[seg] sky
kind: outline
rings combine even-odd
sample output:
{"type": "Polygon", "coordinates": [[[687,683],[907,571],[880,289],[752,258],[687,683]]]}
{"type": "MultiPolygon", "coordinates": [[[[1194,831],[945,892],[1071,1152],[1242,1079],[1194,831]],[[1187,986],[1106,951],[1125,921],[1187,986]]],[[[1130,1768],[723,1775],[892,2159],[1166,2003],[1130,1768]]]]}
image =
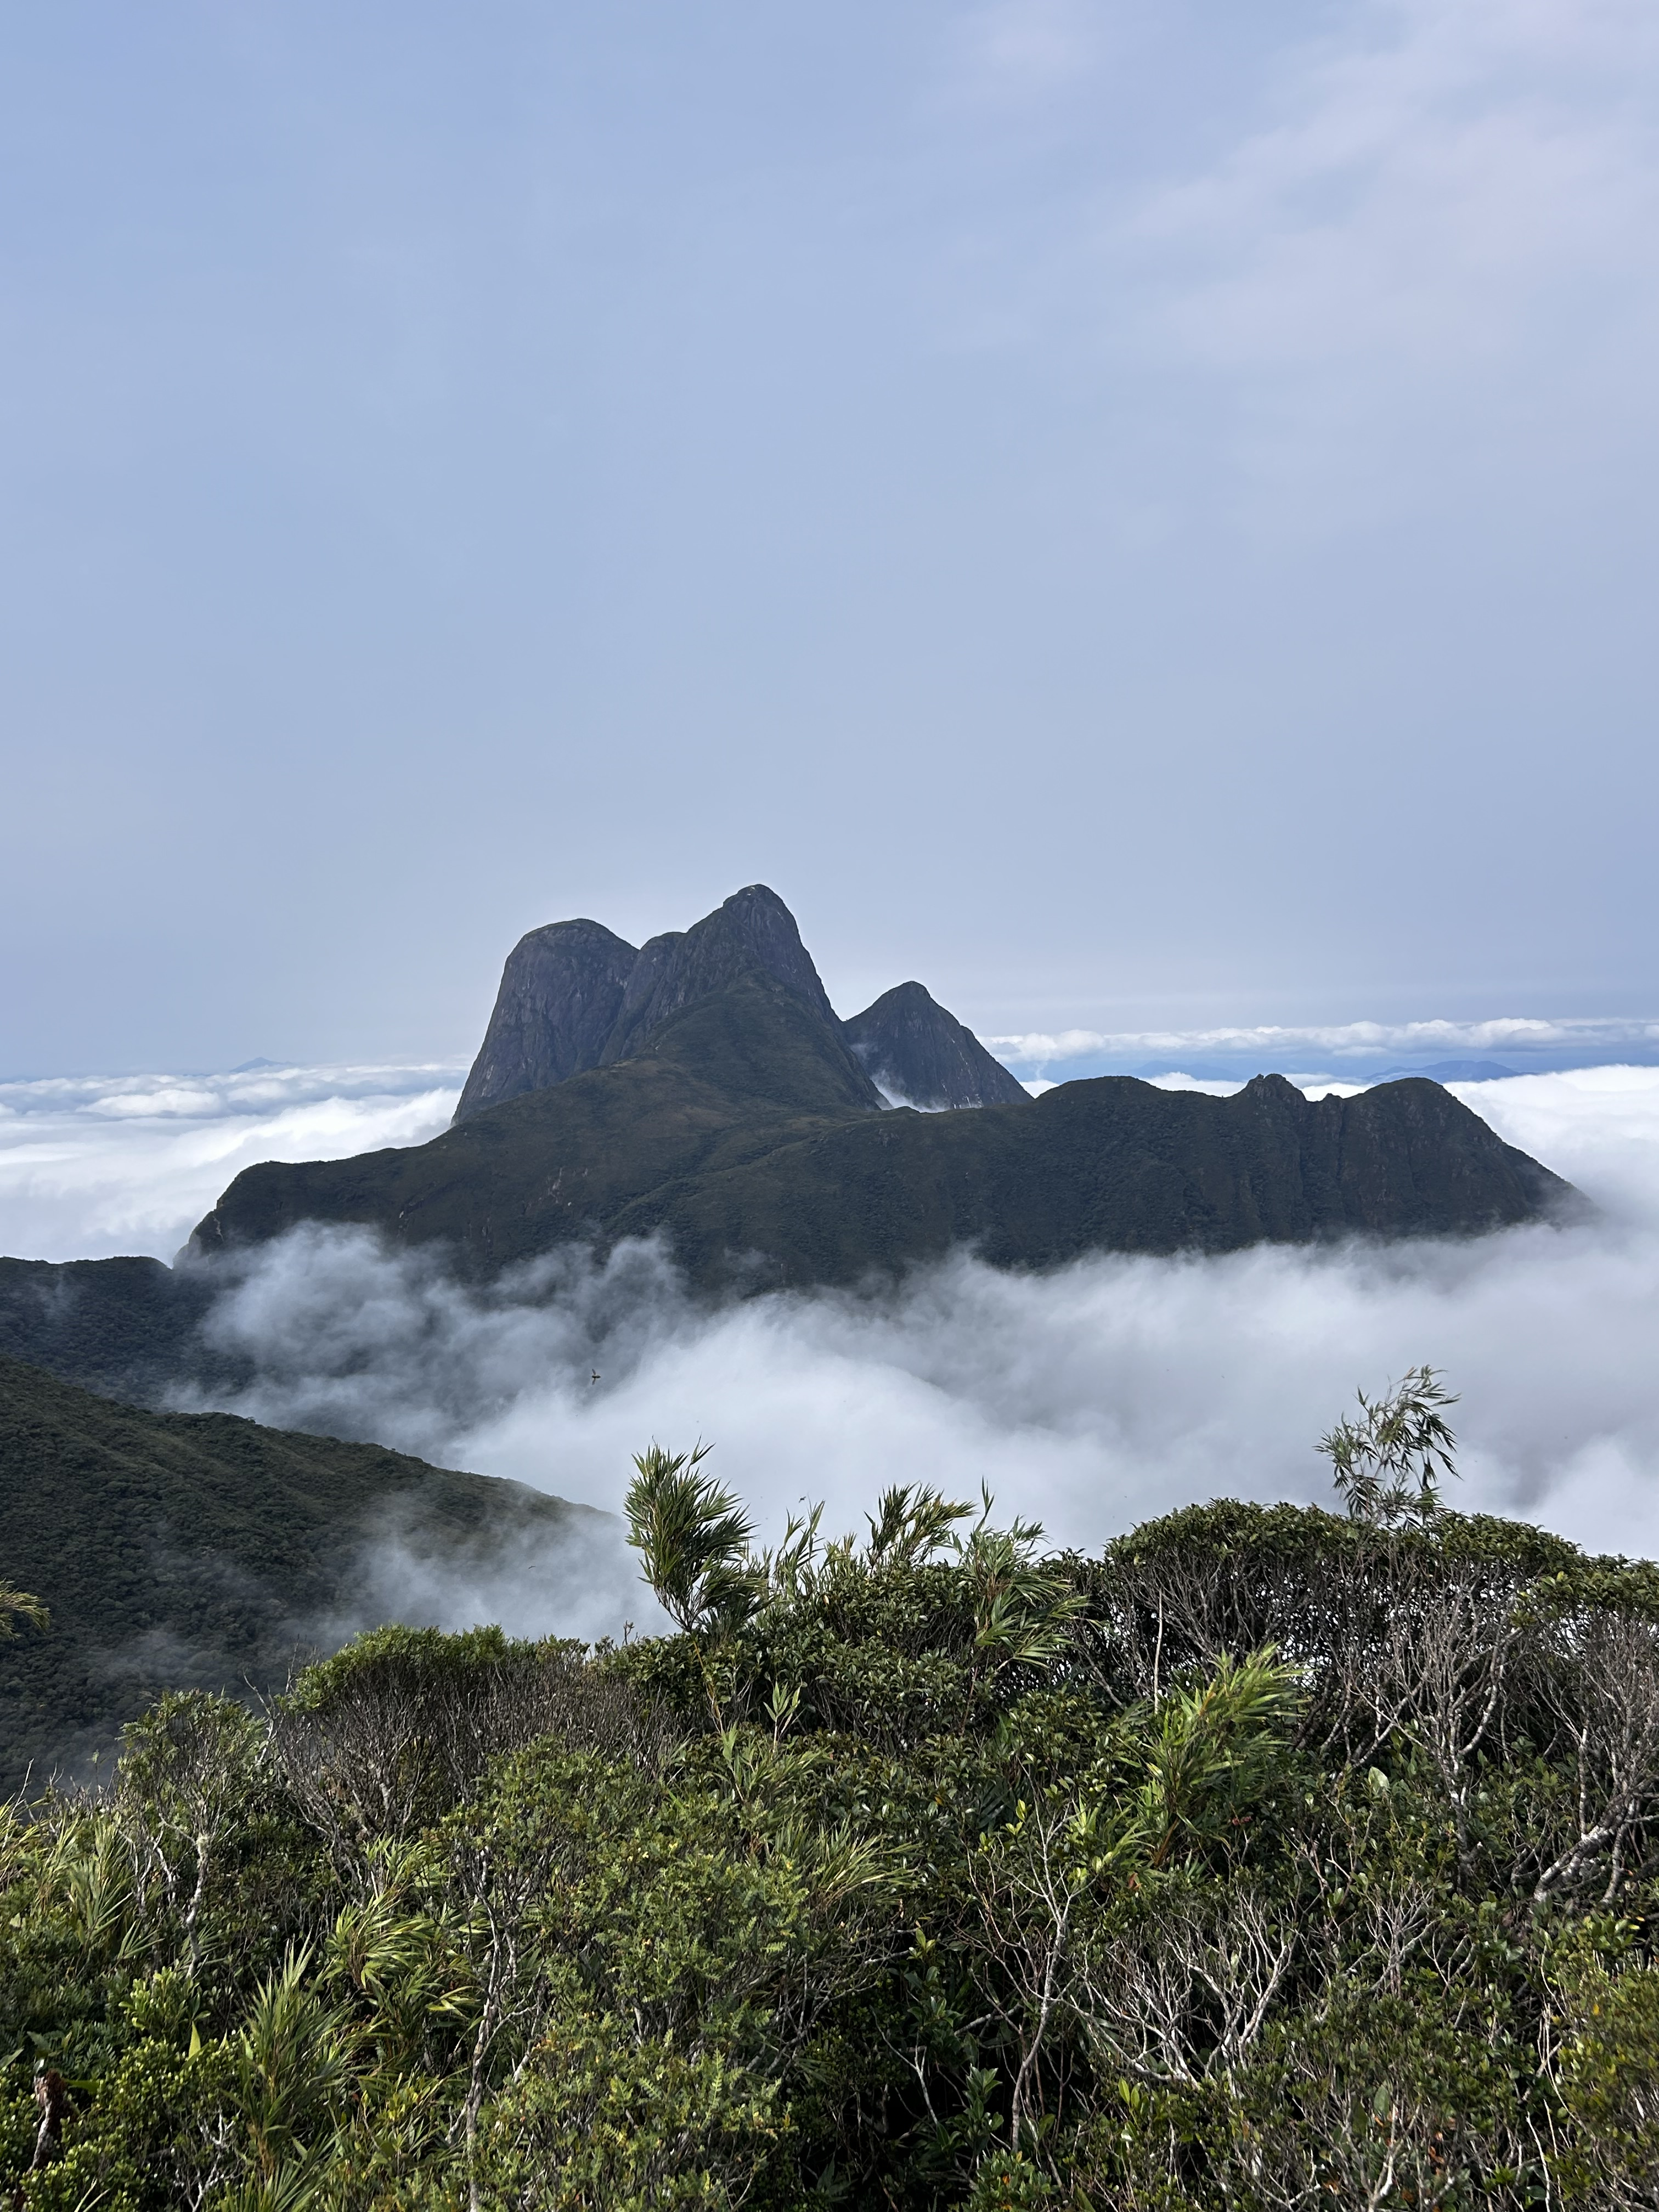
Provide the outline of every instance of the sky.
{"type": "Polygon", "coordinates": [[[588,913],[637,942],[762,879],[787,898],[843,1013],[914,974],[986,1036],[1059,1038],[1579,1021],[1626,1036],[1656,1019],[1653,562],[1659,506],[1659,17],[1644,0],[1039,0],[546,4],[220,0],[3,2],[0,35],[0,1078],[464,1060],[477,1043],[505,951],[526,927],[588,913]]]}

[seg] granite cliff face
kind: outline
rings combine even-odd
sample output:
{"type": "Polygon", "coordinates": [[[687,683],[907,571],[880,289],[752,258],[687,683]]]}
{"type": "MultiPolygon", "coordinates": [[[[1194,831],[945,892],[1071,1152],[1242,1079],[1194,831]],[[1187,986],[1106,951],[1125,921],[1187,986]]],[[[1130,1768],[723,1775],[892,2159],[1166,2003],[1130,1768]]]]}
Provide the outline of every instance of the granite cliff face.
{"type": "Polygon", "coordinates": [[[1016,1078],[988,1053],[973,1033],[940,1006],[920,983],[911,980],[890,990],[844,1025],[847,1037],[859,1060],[888,1100],[928,1111],[1024,1102],[1029,1095],[1016,1078]]]}
{"type": "Polygon", "coordinates": [[[636,950],[599,924],[586,919],[549,925],[526,934],[508,957],[488,1029],[456,1110],[456,1121],[511,1097],[549,1087],[598,1064],[617,1024],[627,985],[639,958],[636,950]]]}
{"type": "Polygon", "coordinates": [[[884,1103],[843,1041],[840,1024],[788,908],[770,888],[757,884],[738,892],[689,931],[660,934],[637,950],[599,924],[585,919],[554,924],[526,934],[509,957],[484,1041],[455,1112],[457,1124],[507,1099],[552,1087],[586,1071],[636,1058],[665,1021],[745,976],[766,978],[793,996],[823,1030],[828,1050],[842,1060],[849,1095],[870,1111],[884,1103]]]}
{"type": "MultiPolygon", "coordinates": [[[[686,933],[669,933],[647,941],[629,978],[615,1027],[598,1064],[609,1066],[635,1056],[659,1024],[698,1000],[708,998],[745,974],[768,976],[794,995],[826,1029],[839,1036],[840,1026],[813,963],[802,944],[793,917],[777,894],[758,884],[740,890],[686,933]]],[[[872,1092],[868,1102],[872,1109],[880,1104],[872,1092]]]]}

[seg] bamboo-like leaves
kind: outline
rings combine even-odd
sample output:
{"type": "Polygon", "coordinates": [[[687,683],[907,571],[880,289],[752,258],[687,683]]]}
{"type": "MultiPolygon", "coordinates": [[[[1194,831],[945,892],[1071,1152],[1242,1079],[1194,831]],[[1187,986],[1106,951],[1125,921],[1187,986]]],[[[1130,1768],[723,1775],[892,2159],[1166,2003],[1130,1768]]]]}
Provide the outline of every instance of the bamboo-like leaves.
{"type": "Polygon", "coordinates": [[[1176,1690],[1163,1699],[1150,1718],[1139,1806],[1153,1866],[1163,1866],[1180,1847],[1200,1848],[1224,1841],[1281,1760],[1298,1699],[1295,1674],[1268,1648],[1236,1662],[1224,1652],[1209,1678],[1176,1690]]]}
{"type": "Polygon", "coordinates": [[[0,1641],[16,1634],[16,1622],[21,1620],[40,1629],[46,1629],[51,1621],[48,1609],[38,1597],[18,1589],[4,1577],[0,1577],[0,1641]]]}
{"type": "Polygon", "coordinates": [[[645,1577],[665,1610],[681,1629],[689,1632],[739,1626],[757,1610],[765,1594],[765,1577],[749,1551],[754,1528],[738,1499],[700,1468],[711,1447],[700,1443],[690,1452],[672,1454],[654,1443],[634,1460],[636,1473],[625,1501],[630,1544],[640,1553],[645,1577]]]}
{"type": "Polygon", "coordinates": [[[1358,1391],[1359,1419],[1343,1419],[1315,1447],[1332,1462],[1334,1486],[1346,1501],[1350,1518],[1382,1528],[1431,1524],[1444,1510],[1438,1489],[1441,1476],[1455,1477],[1455,1436],[1442,1411],[1458,1400],[1442,1387],[1437,1370],[1426,1364],[1410,1368],[1383,1397],[1374,1401],[1358,1391]]]}

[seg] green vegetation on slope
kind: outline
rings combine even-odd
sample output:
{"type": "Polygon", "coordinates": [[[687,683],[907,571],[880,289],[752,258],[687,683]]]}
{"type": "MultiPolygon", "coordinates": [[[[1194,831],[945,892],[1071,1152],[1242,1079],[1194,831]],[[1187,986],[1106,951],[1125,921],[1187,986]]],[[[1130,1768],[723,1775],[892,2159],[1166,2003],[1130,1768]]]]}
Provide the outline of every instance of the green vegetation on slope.
{"type": "Polygon", "coordinates": [[[85,1759],[169,1686],[275,1687],[284,1680],[297,1644],[338,1638],[365,1625],[363,1584],[369,1547],[398,1533],[409,1545],[485,1560],[510,1547],[572,1534],[603,1517],[507,1482],[450,1472],[375,1446],[276,1431],[228,1415],[159,1414],[108,1401],[15,1361],[0,1359],[0,1564],[49,1610],[48,1627],[26,1626],[0,1644],[0,1790],[16,1790],[29,1766],[85,1759]]]}
{"type": "Polygon", "coordinates": [[[234,1383],[246,1377],[222,1358],[205,1359],[196,1332],[213,1295],[210,1270],[189,1265],[171,1268],[152,1257],[130,1256],[58,1263],[0,1256],[0,1355],[48,1368],[91,1389],[138,1399],[160,1391],[189,1366],[194,1374],[213,1365],[215,1382],[234,1383]]]}
{"type": "Polygon", "coordinates": [[[1080,1559],[917,1486],[884,1498],[863,1540],[824,1544],[812,1520],[757,1557],[742,1510],[694,1457],[645,1454],[629,1507],[636,1541],[683,1632],[618,1651],[382,1631],[316,1668],[264,1720],[203,1695],[167,1699],[134,1729],[110,1794],[48,1800],[0,1842],[0,2158],[29,2212],[204,2206],[515,2208],[515,2212],[798,2212],[807,2206],[1285,2212],[1285,2208],[1650,2207],[1659,2191],[1659,1576],[1519,1525],[1444,1511],[1440,1407],[1424,1374],[1329,1440],[1351,1513],[1220,1504],[1171,1515],[1080,1559]]]}
{"type": "Polygon", "coordinates": [[[966,1243],[998,1265],[1048,1266],[1097,1249],[1166,1253],[1346,1235],[1468,1234],[1540,1217],[1574,1194],[1436,1085],[1412,1080],[1315,1103],[1276,1076],[1224,1100],[1118,1078],[1067,1084],[1030,1102],[947,1114],[866,1112],[808,1009],[770,979],[746,975],[665,1023],[640,1056],[482,1111],[425,1146],[331,1163],[259,1165],[240,1174],[194,1235],[200,1253],[261,1242],[306,1220],[372,1225],[395,1241],[447,1243],[465,1267],[486,1273],[569,1240],[666,1233],[679,1261],[699,1284],[842,1282],[930,1260],[966,1243]]]}
{"type": "Polygon", "coordinates": [[[849,1091],[839,1058],[826,1054],[823,1028],[791,994],[769,978],[748,977],[669,1019],[643,1055],[479,1112],[424,1146],[296,1166],[269,1163],[240,1174],[191,1239],[200,1254],[269,1238],[302,1221],[349,1222],[377,1227],[396,1241],[452,1243],[462,1264],[485,1272],[629,1220],[643,1207],[709,1175],[731,1171],[848,1118],[877,1121],[849,1091]]]}

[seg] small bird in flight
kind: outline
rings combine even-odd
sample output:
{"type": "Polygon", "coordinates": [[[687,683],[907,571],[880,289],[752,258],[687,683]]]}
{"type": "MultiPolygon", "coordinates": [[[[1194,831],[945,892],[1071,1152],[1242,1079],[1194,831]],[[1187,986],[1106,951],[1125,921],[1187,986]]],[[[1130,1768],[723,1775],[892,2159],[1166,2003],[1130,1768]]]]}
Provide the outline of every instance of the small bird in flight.
{"type": "Polygon", "coordinates": [[[590,1382],[591,1385],[597,1385],[602,1379],[599,1370],[595,1369],[591,1371],[590,1382]]]}

